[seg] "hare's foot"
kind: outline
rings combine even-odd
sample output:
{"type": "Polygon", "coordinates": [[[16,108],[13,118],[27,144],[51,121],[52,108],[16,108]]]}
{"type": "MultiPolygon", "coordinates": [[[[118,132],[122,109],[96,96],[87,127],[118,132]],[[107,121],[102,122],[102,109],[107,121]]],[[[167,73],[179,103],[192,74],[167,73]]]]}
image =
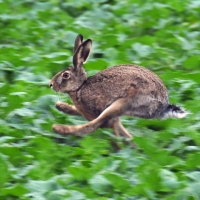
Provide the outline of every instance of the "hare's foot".
{"type": "Polygon", "coordinates": [[[114,123],[113,125],[114,133],[116,136],[122,136],[126,138],[132,138],[132,136],[124,127],[121,123],[120,119],[118,118],[114,123]]]}
{"type": "Polygon", "coordinates": [[[58,110],[63,112],[67,114],[74,115],[81,115],[78,111],[75,106],[67,104],[68,103],[65,103],[58,101],[55,106],[58,110]]]}
{"type": "Polygon", "coordinates": [[[119,118],[114,122],[113,126],[114,132],[114,134],[117,136],[122,136],[126,138],[125,141],[127,143],[133,148],[137,148],[137,145],[133,142],[132,141],[133,136],[125,129],[121,122],[119,118]]]}
{"type": "Polygon", "coordinates": [[[55,132],[63,135],[64,134],[68,134],[69,133],[70,135],[70,128],[68,126],[59,124],[54,124],[52,128],[55,132]]]}
{"type": "Polygon", "coordinates": [[[84,133],[89,133],[93,131],[94,130],[90,127],[85,126],[87,125],[87,124],[72,126],[65,125],[59,124],[54,124],[52,128],[55,132],[63,135],[80,135],[84,133]]]}
{"type": "MultiPolygon", "coordinates": [[[[126,108],[125,103],[126,100],[124,99],[119,99],[116,101],[103,111],[100,116],[93,120],[85,124],[73,126],[59,125],[54,125],[53,128],[57,133],[64,134],[68,134],[77,135],[90,133],[94,131],[104,123],[110,119],[119,117],[119,116],[123,114],[126,108]]],[[[128,135],[128,133],[125,134],[128,135]]],[[[122,128],[121,129],[122,131],[122,128]]],[[[130,137],[130,134],[129,135],[130,137]]]]}

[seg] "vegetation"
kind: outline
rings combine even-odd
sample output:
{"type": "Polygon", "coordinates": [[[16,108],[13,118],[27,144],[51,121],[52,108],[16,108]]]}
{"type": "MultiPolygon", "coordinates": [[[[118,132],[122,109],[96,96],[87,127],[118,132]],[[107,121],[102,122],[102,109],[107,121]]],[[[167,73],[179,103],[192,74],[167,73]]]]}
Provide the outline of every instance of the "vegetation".
{"type": "Polygon", "coordinates": [[[200,0],[170,0],[166,1],[158,0],[125,0],[121,1],[111,0],[50,0],[46,1],[28,0],[0,0],[0,115],[0,199],[9,200],[19,199],[56,200],[70,199],[75,200],[95,199],[102,200],[161,200],[200,200],[200,121],[200,103],[199,99],[200,91],[200,37],[199,26],[200,0]],[[84,119],[62,114],[55,109],[54,104],[58,99],[70,102],[69,96],[63,95],[59,96],[49,88],[48,84],[53,75],[65,67],[71,65],[73,42],[78,33],[93,40],[93,53],[85,67],[89,76],[112,65],[133,63],[144,66],[158,74],[164,82],[169,91],[171,102],[186,108],[191,113],[186,119],[149,120],[127,117],[123,117],[123,123],[134,136],[134,141],[138,144],[138,149],[133,149],[120,138],[116,138],[108,129],[99,129],[92,134],[81,137],[75,137],[71,136],[63,137],[53,133],[51,127],[53,123],[72,124],[79,124],[84,123],[84,119]],[[110,141],[115,141],[121,146],[121,150],[116,152],[110,141]]]}

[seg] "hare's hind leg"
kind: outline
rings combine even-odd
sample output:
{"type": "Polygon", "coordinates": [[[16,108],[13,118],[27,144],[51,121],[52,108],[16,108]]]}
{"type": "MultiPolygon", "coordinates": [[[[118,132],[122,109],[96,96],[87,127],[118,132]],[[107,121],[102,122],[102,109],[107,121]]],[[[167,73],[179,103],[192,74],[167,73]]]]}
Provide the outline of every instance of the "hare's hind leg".
{"type": "MultiPolygon", "coordinates": [[[[117,118],[114,123],[113,125],[114,133],[117,136],[122,136],[126,138],[125,141],[129,146],[130,144],[130,147],[135,148],[133,149],[137,148],[137,146],[132,140],[133,136],[125,129],[121,122],[119,118],[117,118]]],[[[116,150],[117,148],[117,150],[121,149],[119,145],[117,143],[113,142],[112,143],[116,150]]]]}
{"type": "MultiPolygon", "coordinates": [[[[73,126],[59,125],[57,124],[53,125],[53,130],[58,133],[61,134],[66,135],[64,134],[79,135],[93,132],[94,131],[104,123],[110,119],[118,117],[122,115],[125,111],[127,107],[126,104],[126,99],[118,99],[102,112],[99,117],[85,124],[81,125],[73,126]]],[[[124,133],[124,129],[122,125],[117,125],[118,129],[117,130],[124,133]]]]}
{"type": "Polygon", "coordinates": [[[132,138],[132,136],[124,127],[121,122],[119,118],[117,118],[113,125],[114,133],[116,136],[122,136],[126,138],[132,138]]]}
{"type": "Polygon", "coordinates": [[[81,115],[78,111],[75,106],[67,104],[68,103],[65,103],[58,101],[55,106],[58,110],[70,115],[81,115]]]}

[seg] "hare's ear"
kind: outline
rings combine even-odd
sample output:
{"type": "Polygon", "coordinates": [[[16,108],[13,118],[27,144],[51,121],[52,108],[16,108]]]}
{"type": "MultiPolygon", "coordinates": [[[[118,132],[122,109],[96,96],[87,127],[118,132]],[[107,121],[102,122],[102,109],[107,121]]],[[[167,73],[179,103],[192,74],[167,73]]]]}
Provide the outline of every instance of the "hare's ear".
{"type": "Polygon", "coordinates": [[[83,37],[80,33],[76,38],[74,44],[74,54],[78,48],[82,43],[83,39],[83,37]]]}
{"type": "Polygon", "coordinates": [[[73,57],[73,64],[75,68],[79,68],[80,67],[85,63],[86,63],[87,60],[89,56],[91,50],[92,44],[92,40],[88,39],[82,43],[78,48],[75,53],[73,57]]]}

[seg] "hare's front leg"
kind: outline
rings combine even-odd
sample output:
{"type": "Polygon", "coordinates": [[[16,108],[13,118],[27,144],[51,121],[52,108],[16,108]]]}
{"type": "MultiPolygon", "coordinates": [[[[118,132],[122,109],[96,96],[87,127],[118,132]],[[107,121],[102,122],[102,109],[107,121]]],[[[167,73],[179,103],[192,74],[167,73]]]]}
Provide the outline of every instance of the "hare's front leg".
{"type": "MultiPolygon", "coordinates": [[[[64,134],[79,135],[93,132],[94,131],[104,123],[113,118],[116,118],[122,115],[125,111],[127,107],[126,100],[127,99],[119,99],[113,103],[100,114],[100,116],[93,120],[85,124],[81,125],[73,126],[59,125],[57,124],[53,125],[53,130],[58,133],[61,134],[66,135],[64,134]]],[[[117,125],[119,132],[125,132],[122,127],[122,125],[117,125]]],[[[129,136],[128,132],[127,134],[126,132],[125,134],[129,136]]]]}
{"type": "Polygon", "coordinates": [[[67,104],[68,103],[65,103],[58,101],[55,106],[58,110],[70,115],[81,115],[78,111],[75,106],[67,104]]]}

